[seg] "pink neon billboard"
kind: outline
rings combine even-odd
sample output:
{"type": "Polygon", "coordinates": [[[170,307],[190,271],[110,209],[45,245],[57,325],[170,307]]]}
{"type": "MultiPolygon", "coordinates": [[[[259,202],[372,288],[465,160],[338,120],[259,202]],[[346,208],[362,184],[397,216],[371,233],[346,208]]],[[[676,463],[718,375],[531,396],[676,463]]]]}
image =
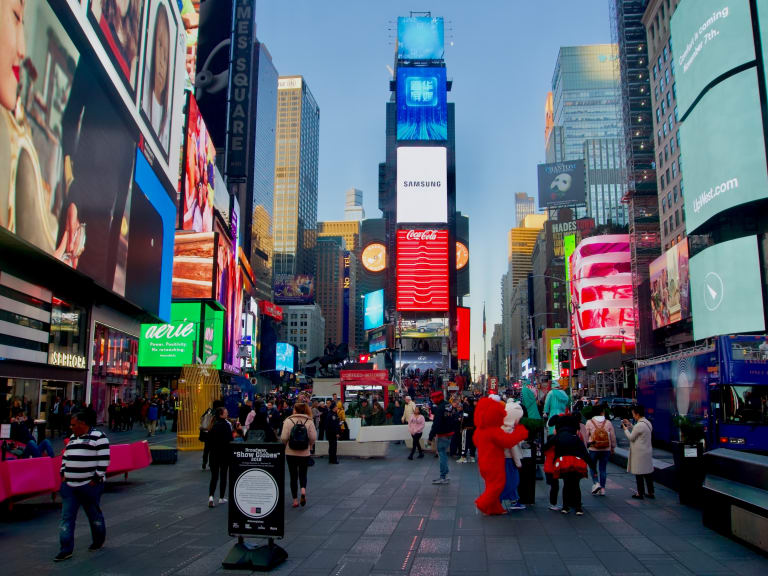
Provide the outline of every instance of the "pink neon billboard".
{"type": "Polygon", "coordinates": [[[633,301],[633,289],[630,258],[630,245],[629,234],[592,236],[581,241],[570,258],[571,279],[572,331],[574,342],[574,369],[585,367],[591,359],[616,351],[629,352],[635,347],[635,323],[633,301]]]}

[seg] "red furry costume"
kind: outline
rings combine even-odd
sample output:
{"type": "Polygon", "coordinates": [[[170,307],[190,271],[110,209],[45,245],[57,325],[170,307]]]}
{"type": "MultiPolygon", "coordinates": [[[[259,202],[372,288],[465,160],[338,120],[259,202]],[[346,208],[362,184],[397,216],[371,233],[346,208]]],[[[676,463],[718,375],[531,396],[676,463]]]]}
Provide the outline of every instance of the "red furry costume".
{"type": "Polygon", "coordinates": [[[474,416],[475,431],[473,441],[477,449],[478,468],[485,482],[485,490],[475,501],[477,508],[482,512],[489,515],[497,515],[506,513],[500,502],[500,496],[505,486],[505,460],[504,449],[512,447],[528,437],[528,431],[521,425],[517,425],[512,433],[505,433],[502,428],[506,414],[504,403],[487,398],[481,398],[478,403],[474,416]]]}

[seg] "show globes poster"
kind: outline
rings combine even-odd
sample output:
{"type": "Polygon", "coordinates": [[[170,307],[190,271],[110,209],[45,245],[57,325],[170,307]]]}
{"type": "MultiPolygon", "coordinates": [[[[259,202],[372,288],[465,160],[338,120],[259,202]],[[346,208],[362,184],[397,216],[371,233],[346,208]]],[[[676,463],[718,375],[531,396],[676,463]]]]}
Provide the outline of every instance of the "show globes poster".
{"type": "Polygon", "coordinates": [[[285,464],[284,445],[280,443],[231,443],[232,455],[229,474],[230,492],[228,515],[228,528],[230,536],[252,536],[270,538],[282,538],[284,534],[284,472],[285,464]]]}

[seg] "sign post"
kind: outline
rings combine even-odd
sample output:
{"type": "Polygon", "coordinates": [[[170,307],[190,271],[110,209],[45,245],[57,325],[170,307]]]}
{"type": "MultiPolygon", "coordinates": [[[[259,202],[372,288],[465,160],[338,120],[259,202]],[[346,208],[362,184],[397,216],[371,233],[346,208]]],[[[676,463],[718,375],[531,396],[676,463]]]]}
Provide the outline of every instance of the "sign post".
{"type": "Polygon", "coordinates": [[[230,498],[228,512],[228,531],[231,536],[238,536],[238,541],[221,564],[226,569],[269,571],[286,560],[288,555],[284,549],[274,543],[274,538],[283,538],[285,525],[284,512],[284,476],[285,462],[284,447],[282,443],[264,443],[247,442],[231,444],[231,456],[229,474],[230,498]],[[245,537],[268,538],[268,545],[252,546],[245,542],[245,537]]]}

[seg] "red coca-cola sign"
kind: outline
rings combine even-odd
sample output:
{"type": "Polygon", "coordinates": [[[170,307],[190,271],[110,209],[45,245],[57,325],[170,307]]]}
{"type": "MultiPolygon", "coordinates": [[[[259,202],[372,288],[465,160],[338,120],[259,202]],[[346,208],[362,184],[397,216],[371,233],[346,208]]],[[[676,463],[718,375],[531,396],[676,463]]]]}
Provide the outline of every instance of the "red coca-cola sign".
{"type": "Polygon", "coordinates": [[[434,229],[430,230],[408,230],[405,235],[407,240],[417,240],[432,241],[438,239],[438,231],[434,229]]]}
{"type": "Polygon", "coordinates": [[[447,311],[449,307],[449,235],[447,230],[427,229],[423,230],[397,230],[397,288],[396,301],[397,309],[401,311],[447,311]]]}
{"type": "Polygon", "coordinates": [[[281,307],[271,302],[263,300],[259,302],[259,308],[261,313],[274,319],[278,321],[278,322],[282,322],[283,318],[283,311],[281,307]]]}

